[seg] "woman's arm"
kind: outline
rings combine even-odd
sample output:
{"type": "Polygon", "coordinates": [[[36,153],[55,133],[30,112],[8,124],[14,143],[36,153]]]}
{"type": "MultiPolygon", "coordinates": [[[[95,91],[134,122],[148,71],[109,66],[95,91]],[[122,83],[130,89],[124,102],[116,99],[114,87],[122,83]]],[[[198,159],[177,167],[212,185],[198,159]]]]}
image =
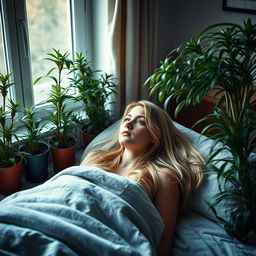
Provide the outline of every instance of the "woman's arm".
{"type": "Polygon", "coordinates": [[[180,193],[179,190],[179,185],[178,181],[174,178],[172,178],[167,174],[163,172],[159,172],[160,182],[160,186],[155,197],[154,203],[159,213],[163,220],[165,227],[160,243],[158,250],[158,256],[170,255],[172,243],[173,236],[175,231],[178,213],[180,193]]]}

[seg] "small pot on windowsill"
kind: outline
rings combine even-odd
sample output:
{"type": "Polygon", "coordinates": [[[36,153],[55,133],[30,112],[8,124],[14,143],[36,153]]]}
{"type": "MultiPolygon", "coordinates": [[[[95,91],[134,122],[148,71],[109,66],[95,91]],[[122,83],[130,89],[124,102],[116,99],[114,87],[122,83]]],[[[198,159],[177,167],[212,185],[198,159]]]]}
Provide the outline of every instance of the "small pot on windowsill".
{"type": "Polygon", "coordinates": [[[99,129],[95,130],[94,127],[87,125],[89,124],[84,124],[82,127],[81,131],[84,144],[85,149],[91,141],[102,131],[99,131],[99,129]]]}
{"type": "Polygon", "coordinates": [[[85,132],[82,131],[82,135],[85,149],[91,141],[98,135],[96,134],[92,134],[85,132]]]}
{"type": "Polygon", "coordinates": [[[53,161],[53,168],[55,172],[58,172],[64,169],[74,165],[75,163],[76,152],[78,143],[76,137],[72,136],[70,136],[65,146],[60,147],[56,147],[56,139],[54,136],[53,138],[49,140],[49,143],[51,150],[53,161]]]}

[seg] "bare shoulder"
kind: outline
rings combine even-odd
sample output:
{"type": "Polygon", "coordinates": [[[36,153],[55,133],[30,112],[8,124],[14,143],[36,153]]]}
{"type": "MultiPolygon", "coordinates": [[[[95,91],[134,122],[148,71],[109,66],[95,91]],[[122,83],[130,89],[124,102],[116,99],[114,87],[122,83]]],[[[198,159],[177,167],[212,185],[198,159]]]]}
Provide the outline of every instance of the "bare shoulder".
{"type": "Polygon", "coordinates": [[[155,197],[155,203],[157,207],[161,208],[165,208],[167,204],[177,202],[179,201],[180,192],[179,183],[178,179],[172,174],[171,170],[170,170],[166,168],[163,168],[158,171],[159,180],[159,184],[155,197]]]}
{"type": "Polygon", "coordinates": [[[162,168],[158,171],[159,181],[159,185],[158,190],[157,190],[155,199],[156,204],[160,204],[158,203],[162,202],[163,198],[167,199],[168,198],[172,198],[172,201],[175,197],[178,201],[179,195],[179,182],[177,178],[172,173],[168,168],[162,168]]]}
{"type": "Polygon", "coordinates": [[[158,172],[159,180],[160,178],[160,183],[161,185],[166,184],[164,185],[173,184],[179,184],[179,183],[178,179],[173,175],[175,174],[172,174],[171,170],[167,168],[161,168],[158,172]]]}

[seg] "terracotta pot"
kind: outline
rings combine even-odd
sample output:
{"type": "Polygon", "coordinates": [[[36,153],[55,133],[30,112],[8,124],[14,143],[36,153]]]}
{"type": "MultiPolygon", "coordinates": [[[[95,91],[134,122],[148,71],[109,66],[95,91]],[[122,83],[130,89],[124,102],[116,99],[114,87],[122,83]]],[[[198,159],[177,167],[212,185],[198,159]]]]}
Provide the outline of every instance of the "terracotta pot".
{"type": "Polygon", "coordinates": [[[62,170],[75,164],[75,160],[77,145],[77,140],[75,137],[71,137],[74,139],[75,143],[74,145],[68,148],[59,148],[53,147],[49,140],[49,144],[51,148],[51,150],[53,161],[53,169],[57,172],[61,171],[62,170]]]}
{"type": "Polygon", "coordinates": [[[90,142],[98,135],[94,134],[91,134],[83,132],[82,131],[82,135],[84,143],[84,147],[87,147],[90,142]]]}
{"type": "Polygon", "coordinates": [[[22,161],[20,158],[20,160],[16,165],[9,167],[4,168],[0,167],[0,193],[6,195],[12,194],[13,193],[19,190],[21,186],[21,173],[22,165],[22,161]]]}

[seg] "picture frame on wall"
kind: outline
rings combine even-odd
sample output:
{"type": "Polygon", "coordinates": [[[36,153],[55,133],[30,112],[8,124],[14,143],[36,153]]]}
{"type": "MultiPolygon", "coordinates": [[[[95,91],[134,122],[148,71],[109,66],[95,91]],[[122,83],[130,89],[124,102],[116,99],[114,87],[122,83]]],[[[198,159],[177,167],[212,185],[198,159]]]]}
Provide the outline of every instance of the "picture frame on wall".
{"type": "Polygon", "coordinates": [[[223,0],[223,10],[229,11],[242,12],[247,13],[251,13],[256,14],[256,0],[223,0]]]}

